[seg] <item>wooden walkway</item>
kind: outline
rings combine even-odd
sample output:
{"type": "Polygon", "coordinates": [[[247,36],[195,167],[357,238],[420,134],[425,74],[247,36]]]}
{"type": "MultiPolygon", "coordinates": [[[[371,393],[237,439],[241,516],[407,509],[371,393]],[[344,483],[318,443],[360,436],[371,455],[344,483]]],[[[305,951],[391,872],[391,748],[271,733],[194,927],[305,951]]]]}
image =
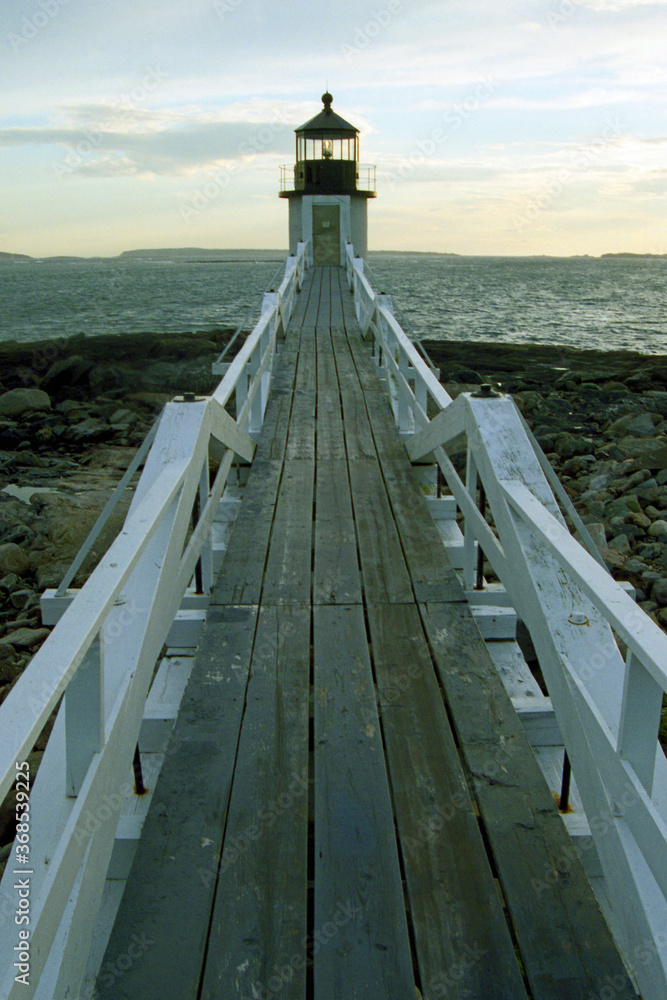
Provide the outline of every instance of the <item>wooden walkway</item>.
{"type": "Polygon", "coordinates": [[[396,433],[386,395],[358,330],[342,269],[320,267],[309,275],[279,358],[261,439],[210,608],[207,625],[97,984],[96,996],[110,1000],[222,1000],[278,997],[285,1000],[435,1000],[442,997],[475,1000],[589,1000],[613,984],[615,999],[628,1000],[635,995],[525,736],[477,629],[396,433]]]}

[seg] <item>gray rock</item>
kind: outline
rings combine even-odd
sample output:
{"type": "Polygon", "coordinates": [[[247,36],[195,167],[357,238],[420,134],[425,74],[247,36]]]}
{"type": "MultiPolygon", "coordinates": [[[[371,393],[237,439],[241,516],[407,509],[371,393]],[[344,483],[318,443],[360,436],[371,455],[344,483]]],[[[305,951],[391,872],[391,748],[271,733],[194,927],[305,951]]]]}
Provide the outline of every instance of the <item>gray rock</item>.
{"type": "Polygon", "coordinates": [[[629,573],[639,575],[645,572],[649,569],[648,565],[641,559],[636,557],[632,557],[626,561],[624,569],[629,573]]]}
{"type": "Polygon", "coordinates": [[[655,581],[651,589],[650,594],[650,599],[658,604],[658,605],[663,606],[667,605],[667,579],[663,578],[655,581]]]}
{"type": "Polygon", "coordinates": [[[12,592],[10,596],[10,602],[14,608],[20,610],[26,607],[33,596],[33,591],[26,589],[20,589],[12,592]]]}
{"type": "Polygon", "coordinates": [[[633,495],[627,495],[616,499],[607,504],[605,508],[605,518],[610,521],[615,517],[620,517],[625,518],[629,512],[642,513],[642,509],[637,498],[633,495]]]}
{"type": "Polygon", "coordinates": [[[48,370],[40,382],[41,387],[48,392],[57,392],[63,388],[88,382],[87,377],[93,366],[92,362],[86,361],[79,355],[73,355],[55,361],[48,370]]]}
{"type": "Polygon", "coordinates": [[[29,388],[17,388],[0,395],[0,415],[12,417],[21,416],[27,413],[51,410],[51,400],[47,393],[39,389],[29,388]]]}
{"type": "Polygon", "coordinates": [[[646,393],[642,394],[642,400],[646,401],[646,405],[653,411],[658,412],[664,417],[667,417],[667,392],[661,391],[651,391],[646,393]]]}
{"type": "Polygon", "coordinates": [[[99,441],[108,437],[113,432],[107,423],[93,418],[87,418],[70,429],[69,434],[70,439],[76,442],[85,443],[99,441]]]}
{"type": "Polygon", "coordinates": [[[555,437],[554,445],[555,451],[564,459],[572,458],[578,456],[590,454],[594,448],[594,444],[591,440],[577,434],[573,434],[568,432],[562,432],[555,437]]]}
{"type": "Polygon", "coordinates": [[[663,536],[667,537],[667,521],[663,520],[658,520],[653,522],[647,533],[653,537],[659,538],[663,536]]]}
{"type": "Polygon", "coordinates": [[[11,644],[6,644],[0,641],[0,686],[11,684],[22,672],[22,666],[17,660],[15,654],[14,648],[11,644]]]}
{"type": "Polygon", "coordinates": [[[628,554],[631,550],[630,542],[627,534],[619,534],[613,538],[607,543],[607,547],[623,555],[628,554]]]}
{"type": "Polygon", "coordinates": [[[667,441],[661,437],[646,438],[632,437],[628,436],[620,439],[611,451],[612,456],[621,459],[632,458],[639,465],[653,472],[667,469],[667,441]]]}
{"type": "Polygon", "coordinates": [[[57,589],[66,573],[70,564],[65,562],[56,562],[38,566],[35,572],[35,585],[38,593],[50,588],[57,589]]]}
{"type": "Polygon", "coordinates": [[[650,561],[658,560],[663,556],[664,546],[656,542],[652,543],[646,543],[638,545],[637,550],[637,555],[642,559],[646,559],[650,561]]]}
{"type": "Polygon", "coordinates": [[[644,413],[634,414],[630,413],[613,421],[606,429],[606,433],[611,436],[621,438],[625,436],[631,436],[641,438],[652,436],[655,432],[655,424],[649,413],[644,413]]]}
{"type": "Polygon", "coordinates": [[[36,628],[21,627],[10,632],[0,640],[0,645],[10,644],[15,648],[21,650],[29,650],[42,643],[50,634],[50,630],[45,628],[36,628]]]}
{"type": "Polygon", "coordinates": [[[7,574],[15,574],[20,577],[26,576],[30,574],[31,568],[30,560],[24,551],[16,543],[11,542],[0,545],[0,573],[3,577],[7,574]]]}

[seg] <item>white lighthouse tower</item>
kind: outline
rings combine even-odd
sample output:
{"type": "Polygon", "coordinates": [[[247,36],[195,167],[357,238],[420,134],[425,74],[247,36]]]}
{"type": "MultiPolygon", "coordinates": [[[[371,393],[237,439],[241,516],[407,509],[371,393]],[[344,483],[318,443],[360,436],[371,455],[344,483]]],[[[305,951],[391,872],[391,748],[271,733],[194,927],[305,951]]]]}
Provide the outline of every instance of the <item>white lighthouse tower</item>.
{"type": "Polygon", "coordinates": [[[311,242],[314,265],[343,265],[346,244],[351,241],[358,255],[365,257],[367,250],[367,201],[376,196],[375,166],[359,164],[359,130],[332,111],[333,96],[327,92],[322,97],[324,107],[317,115],[296,130],[296,165],[282,167],[280,196],[289,199],[289,229],[290,253],[295,253],[299,242],[311,242]]]}

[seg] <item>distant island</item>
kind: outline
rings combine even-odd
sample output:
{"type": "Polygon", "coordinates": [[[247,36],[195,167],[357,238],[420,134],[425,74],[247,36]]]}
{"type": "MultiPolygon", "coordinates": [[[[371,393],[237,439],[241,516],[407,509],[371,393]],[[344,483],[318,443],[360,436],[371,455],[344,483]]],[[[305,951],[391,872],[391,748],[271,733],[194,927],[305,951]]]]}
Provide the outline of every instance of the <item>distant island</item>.
{"type": "Polygon", "coordinates": [[[0,264],[21,263],[73,263],[151,261],[161,262],[168,261],[233,263],[234,262],[260,262],[284,261],[288,253],[287,249],[215,249],[193,248],[142,249],[126,251],[112,257],[103,257],[99,256],[87,257],[58,255],[37,258],[22,254],[0,252],[0,264]]]}
{"type": "MultiPolygon", "coordinates": [[[[161,248],[128,250],[112,257],[96,256],[87,257],[68,255],[34,257],[24,254],[0,251],[0,264],[78,263],[141,262],[230,263],[283,262],[288,254],[287,249],[220,249],[188,247],[184,248],[161,248]]],[[[373,257],[409,256],[414,257],[440,257],[485,256],[433,251],[395,250],[372,250],[368,253],[373,257]]],[[[623,252],[609,252],[596,256],[587,254],[571,255],[563,259],[667,259],[667,254],[623,252]]],[[[548,255],[524,255],[534,259],[538,257],[547,259],[548,255]]]]}
{"type": "Polygon", "coordinates": [[[628,258],[651,259],[667,259],[667,254],[643,253],[621,252],[619,253],[605,253],[600,256],[603,258],[628,258]]]}

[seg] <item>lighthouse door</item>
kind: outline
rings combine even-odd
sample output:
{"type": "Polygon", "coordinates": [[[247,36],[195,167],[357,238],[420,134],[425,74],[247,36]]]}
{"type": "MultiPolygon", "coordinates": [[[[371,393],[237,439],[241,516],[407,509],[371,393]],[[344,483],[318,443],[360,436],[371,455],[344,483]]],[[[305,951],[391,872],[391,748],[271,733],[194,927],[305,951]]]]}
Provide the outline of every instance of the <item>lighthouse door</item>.
{"type": "Polygon", "coordinates": [[[313,261],[315,266],[338,266],[341,262],[340,235],[340,205],[319,205],[315,204],[312,209],[313,235],[313,261]]]}

